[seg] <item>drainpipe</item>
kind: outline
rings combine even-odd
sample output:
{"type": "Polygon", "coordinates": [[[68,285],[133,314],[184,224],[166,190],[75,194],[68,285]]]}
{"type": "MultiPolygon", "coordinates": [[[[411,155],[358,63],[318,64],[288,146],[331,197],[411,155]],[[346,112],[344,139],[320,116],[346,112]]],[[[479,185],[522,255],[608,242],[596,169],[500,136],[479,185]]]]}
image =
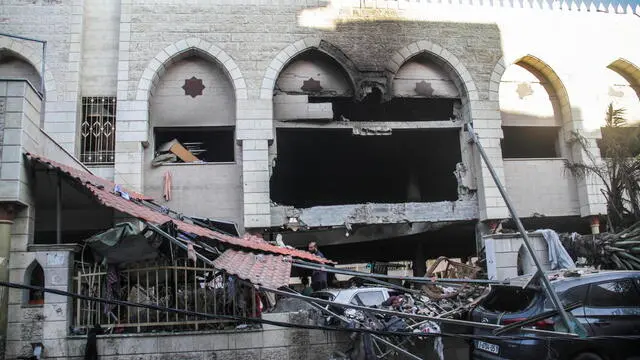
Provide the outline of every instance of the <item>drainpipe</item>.
{"type": "MultiPolygon", "coordinates": [[[[9,259],[11,243],[11,230],[15,214],[14,205],[5,203],[0,205],[0,281],[9,281],[9,259]]],[[[0,288],[0,354],[4,354],[7,334],[8,295],[9,293],[8,289],[3,287],[4,288],[0,288]]]]}
{"type": "Polygon", "coordinates": [[[16,39],[40,43],[42,46],[42,51],[41,74],[41,82],[39,91],[42,97],[41,108],[41,127],[44,123],[45,109],[46,98],[45,87],[45,80],[46,58],[46,53],[47,41],[43,40],[5,33],[0,32],[0,36],[4,36],[16,39]]]}

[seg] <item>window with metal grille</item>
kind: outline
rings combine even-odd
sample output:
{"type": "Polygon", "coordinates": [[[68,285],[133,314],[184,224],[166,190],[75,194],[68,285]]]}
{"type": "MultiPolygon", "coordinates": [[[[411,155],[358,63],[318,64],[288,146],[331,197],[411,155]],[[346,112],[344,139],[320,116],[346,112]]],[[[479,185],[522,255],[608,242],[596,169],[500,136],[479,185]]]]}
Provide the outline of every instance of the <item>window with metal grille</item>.
{"type": "Polygon", "coordinates": [[[84,164],[91,165],[110,165],[114,164],[116,105],[116,97],[82,97],[82,104],[81,147],[80,159],[84,164]]]}

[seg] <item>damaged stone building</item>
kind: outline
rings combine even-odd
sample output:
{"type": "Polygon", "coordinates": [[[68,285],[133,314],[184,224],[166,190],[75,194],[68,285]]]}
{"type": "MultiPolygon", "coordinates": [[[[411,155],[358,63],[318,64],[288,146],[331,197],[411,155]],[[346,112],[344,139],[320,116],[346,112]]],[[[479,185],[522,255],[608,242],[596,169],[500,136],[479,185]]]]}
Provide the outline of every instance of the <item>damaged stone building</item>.
{"type": "MultiPolygon", "coordinates": [[[[598,179],[573,177],[565,168],[565,160],[584,162],[601,159],[597,144],[607,104],[625,108],[627,121],[640,122],[640,48],[629,41],[640,37],[640,8],[619,2],[368,0],[271,1],[81,0],[4,0],[0,8],[0,115],[2,150],[0,169],[0,263],[3,279],[73,289],[74,277],[68,272],[83,240],[135,216],[112,206],[97,206],[80,184],[61,180],[57,170],[33,163],[25,152],[94,174],[186,216],[195,217],[232,236],[257,235],[267,241],[302,248],[314,240],[327,257],[340,263],[412,261],[415,275],[424,275],[425,261],[439,256],[470,257],[481,251],[486,230],[509,217],[507,207],[462,125],[472,124],[526,226],[589,233],[591,224],[606,211],[598,179]],[[571,141],[574,131],[586,136],[590,154],[571,141]]],[[[29,296],[15,290],[1,301],[9,305],[8,327],[23,328],[25,333],[6,338],[7,355],[13,356],[30,343],[43,342],[50,358],[79,356],[66,337],[76,309],[58,296],[46,296],[43,303],[30,303],[29,296]],[[30,323],[50,319],[34,336],[41,340],[29,342],[30,323]]]]}

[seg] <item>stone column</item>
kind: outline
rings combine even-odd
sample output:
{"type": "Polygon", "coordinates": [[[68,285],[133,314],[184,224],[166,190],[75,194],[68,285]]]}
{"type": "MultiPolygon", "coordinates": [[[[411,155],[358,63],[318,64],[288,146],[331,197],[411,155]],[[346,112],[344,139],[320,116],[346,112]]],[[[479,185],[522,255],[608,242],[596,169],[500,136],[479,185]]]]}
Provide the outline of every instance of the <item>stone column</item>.
{"type": "MultiPolygon", "coordinates": [[[[14,206],[11,204],[2,203],[4,204],[0,204],[0,281],[9,282],[9,259],[11,244],[11,229],[15,215],[14,206]]],[[[0,360],[4,359],[5,349],[5,343],[7,332],[8,306],[8,288],[4,287],[0,287],[0,360]]]]}

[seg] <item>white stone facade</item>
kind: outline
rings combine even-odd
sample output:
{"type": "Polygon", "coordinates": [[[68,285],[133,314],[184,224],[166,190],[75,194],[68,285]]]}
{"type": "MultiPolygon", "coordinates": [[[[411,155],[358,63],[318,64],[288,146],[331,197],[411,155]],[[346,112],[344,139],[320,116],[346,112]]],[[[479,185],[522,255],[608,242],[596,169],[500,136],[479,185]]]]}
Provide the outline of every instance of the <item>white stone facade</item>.
{"type": "MultiPolygon", "coordinates": [[[[262,2],[214,1],[209,2],[141,1],[124,0],[107,6],[93,0],[65,0],[28,3],[7,1],[3,11],[2,32],[47,40],[45,80],[46,102],[43,129],[69,152],[78,154],[79,103],[81,96],[96,96],[102,80],[105,96],[117,96],[116,159],[113,174],[115,181],[140,190],[145,188],[145,145],[152,135],[149,103],[155,88],[168,67],[188,54],[194,53],[221,68],[233,86],[236,140],[241,148],[236,160],[241,168],[240,187],[234,187],[241,202],[226,208],[238,208],[239,214],[233,219],[247,228],[271,227],[269,184],[274,138],[273,92],[276,80],[284,67],[298,55],[325,42],[339,49],[356,69],[380,73],[391,81],[401,66],[415,55],[425,53],[441,62],[460,92],[466,119],[471,120],[501,179],[511,188],[505,175],[500,143],[502,137],[499,92],[502,75],[508,67],[518,62],[542,74],[553,92],[565,137],[572,131],[580,131],[587,135],[597,153],[595,141],[607,101],[606,73],[615,70],[626,78],[632,88],[640,84],[640,50],[628,42],[640,34],[637,10],[630,7],[602,9],[571,3],[524,2],[521,6],[505,6],[494,2],[442,4],[428,1],[322,1],[313,5],[302,5],[297,1],[262,2]],[[111,59],[102,65],[94,59],[100,56],[111,59]],[[105,40],[97,38],[100,31],[106,31],[105,40]]],[[[605,212],[598,184],[592,179],[564,179],[577,195],[568,197],[569,205],[546,199],[555,215],[592,215],[605,212]]],[[[478,187],[480,219],[495,219],[507,216],[506,208],[484,164],[475,156],[475,177],[478,187]]],[[[39,70],[43,60],[38,43],[0,36],[0,48],[19,54],[39,70]]],[[[536,199],[519,197],[518,208],[526,212],[533,208],[549,212],[546,205],[530,204],[536,199]]],[[[570,149],[562,156],[584,161],[585,155],[576,149],[570,149]]],[[[543,172],[556,170],[557,166],[542,166],[543,172]]],[[[549,197],[560,190],[549,190],[549,197]]],[[[197,192],[192,199],[202,198],[197,192]]]]}

